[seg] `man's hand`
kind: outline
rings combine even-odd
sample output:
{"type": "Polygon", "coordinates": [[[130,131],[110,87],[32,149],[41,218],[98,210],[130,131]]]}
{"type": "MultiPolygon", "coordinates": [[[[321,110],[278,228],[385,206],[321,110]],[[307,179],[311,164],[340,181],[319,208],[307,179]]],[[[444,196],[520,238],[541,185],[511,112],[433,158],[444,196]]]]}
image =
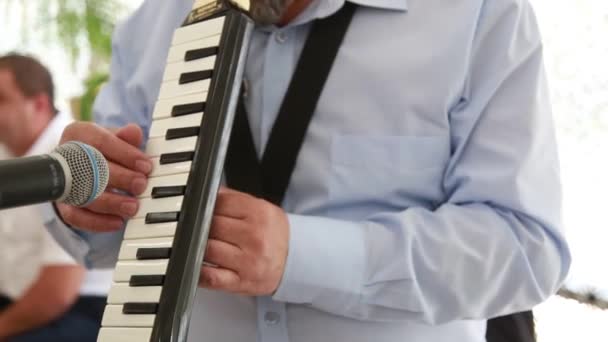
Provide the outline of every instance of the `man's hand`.
{"type": "Polygon", "coordinates": [[[128,125],[114,132],[91,123],[77,122],[70,125],[64,130],[61,140],[63,142],[74,140],[83,142],[96,148],[105,156],[108,161],[110,173],[109,183],[105,192],[86,208],[80,208],[63,204],[56,204],[63,220],[74,227],[94,231],[110,231],[122,228],[124,220],[134,216],[138,209],[138,202],[136,198],[119,194],[116,190],[135,195],[141,194],[147,186],[147,176],[151,171],[153,166],[149,159],[139,148],[143,139],[143,133],[137,125],[128,125]]]}
{"type": "Polygon", "coordinates": [[[201,270],[200,286],[212,289],[247,295],[269,295],[276,291],[280,283],[285,267],[289,242],[289,225],[286,213],[280,208],[268,202],[237,191],[221,188],[218,194],[215,210],[205,256],[205,262],[216,266],[204,265],[201,270]]]}

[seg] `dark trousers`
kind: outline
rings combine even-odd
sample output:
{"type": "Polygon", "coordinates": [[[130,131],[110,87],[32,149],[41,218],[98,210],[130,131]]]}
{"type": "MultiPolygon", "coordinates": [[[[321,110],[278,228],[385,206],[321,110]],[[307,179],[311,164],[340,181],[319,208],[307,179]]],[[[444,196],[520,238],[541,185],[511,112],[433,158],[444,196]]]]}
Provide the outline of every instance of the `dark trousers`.
{"type": "Polygon", "coordinates": [[[532,311],[528,311],[495,318],[488,320],[487,327],[486,338],[487,342],[535,342],[536,340],[534,319],[532,311]]]}
{"type": "MultiPolygon", "coordinates": [[[[11,338],[7,342],[96,342],[106,301],[106,297],[80,297],[74,305],[62,316],[58,319],[44,326],[11,338]]],[[[0,312],[12,302],[8,299],[0,296],[0,312]]]]}

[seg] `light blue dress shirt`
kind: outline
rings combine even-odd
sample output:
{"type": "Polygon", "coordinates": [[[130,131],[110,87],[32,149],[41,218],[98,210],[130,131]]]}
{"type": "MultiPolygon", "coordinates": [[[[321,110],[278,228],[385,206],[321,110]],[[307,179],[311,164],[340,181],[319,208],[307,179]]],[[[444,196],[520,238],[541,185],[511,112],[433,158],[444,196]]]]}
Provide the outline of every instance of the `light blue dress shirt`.
{"type": "MultiPolygon", "coordinates": [[[[568,272],[570,255],[562,234],[559,170],[554,132],[542,60],[542,46],[532,9],[526,0],[481,1],[393,0],[352,0],[360,5],[328,80],[301,151],[284,203],[290,222],[289,256],[280,286],[272,297],[250,298],[203,290],[198,291],[189,341],[256,341],[265,342],[377,341],[484,342],[486,318],[531,308],[555,292],[568,272]]],[[[95,108],[96,120],[104,126],[119,126],[133,121],[148,130],[172,33],[192,7],[192,0],[149,0],[115,33],[111,80],[99,96],[95,108]]],[[[257,151],[262,152],[313,19],[329,16],[342,6],[345,0],[316,0],[286,28],[258,27],[253,35],[246,68],[246,104],[257,151]]],[[[47,225],[60,241],[89,266],[106,266],[114,262],[121,234],[90,234],[71,231],[49,214],[47,225]]]]}

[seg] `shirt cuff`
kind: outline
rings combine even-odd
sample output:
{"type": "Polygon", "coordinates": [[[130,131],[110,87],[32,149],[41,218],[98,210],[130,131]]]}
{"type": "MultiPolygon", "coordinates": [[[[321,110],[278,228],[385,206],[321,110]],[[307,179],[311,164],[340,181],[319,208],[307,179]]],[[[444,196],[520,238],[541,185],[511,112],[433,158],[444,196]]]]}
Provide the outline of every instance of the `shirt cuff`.
{"type": "Polygon", "coordinates": [[[37,205],[43,220],[43,222],[47,230],[58,244],[79,264],[86,265],[86,257],[90,249],[88,244],[83,237],[80,232],[66,225],[57,213],[52,203],[45,203],[37,205]]]}
{"type": "Polygon", "coordinates": [[[354,300],[359,300],[362,290],[365,267],[365,235],[364,226],[354,222],[309,216],[294,215],[290,214],[288,218],[290,226],[290,236],[288,256],[283,276],[278,288],[272,298],[278,301],[302,304],[310,304],[323,300],[339,301],[343,304],[350,303],[354,300]]]}

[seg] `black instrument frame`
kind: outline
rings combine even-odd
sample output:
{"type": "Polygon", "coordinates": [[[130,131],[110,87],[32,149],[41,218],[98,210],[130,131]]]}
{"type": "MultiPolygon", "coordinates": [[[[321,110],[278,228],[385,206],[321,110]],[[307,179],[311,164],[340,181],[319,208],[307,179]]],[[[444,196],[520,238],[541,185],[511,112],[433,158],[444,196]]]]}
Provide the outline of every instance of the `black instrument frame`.
{"type": "Polygon", "coordinates": [[[208,94],[206,101],[206,106],[197,143],[174,239],[171,257],[169,261],[151,337],[151,342],[182,342],[186,340],[192,307],[199,280],[200,270],[205,251],[217,193],[222,175],[225,157],[228,145],[238,99],[251,30],[253,25],[249,18],[239,11],[224,8],[222,13],[215,13],[212,19],[225,13],[225,22],[208,94]]]}

